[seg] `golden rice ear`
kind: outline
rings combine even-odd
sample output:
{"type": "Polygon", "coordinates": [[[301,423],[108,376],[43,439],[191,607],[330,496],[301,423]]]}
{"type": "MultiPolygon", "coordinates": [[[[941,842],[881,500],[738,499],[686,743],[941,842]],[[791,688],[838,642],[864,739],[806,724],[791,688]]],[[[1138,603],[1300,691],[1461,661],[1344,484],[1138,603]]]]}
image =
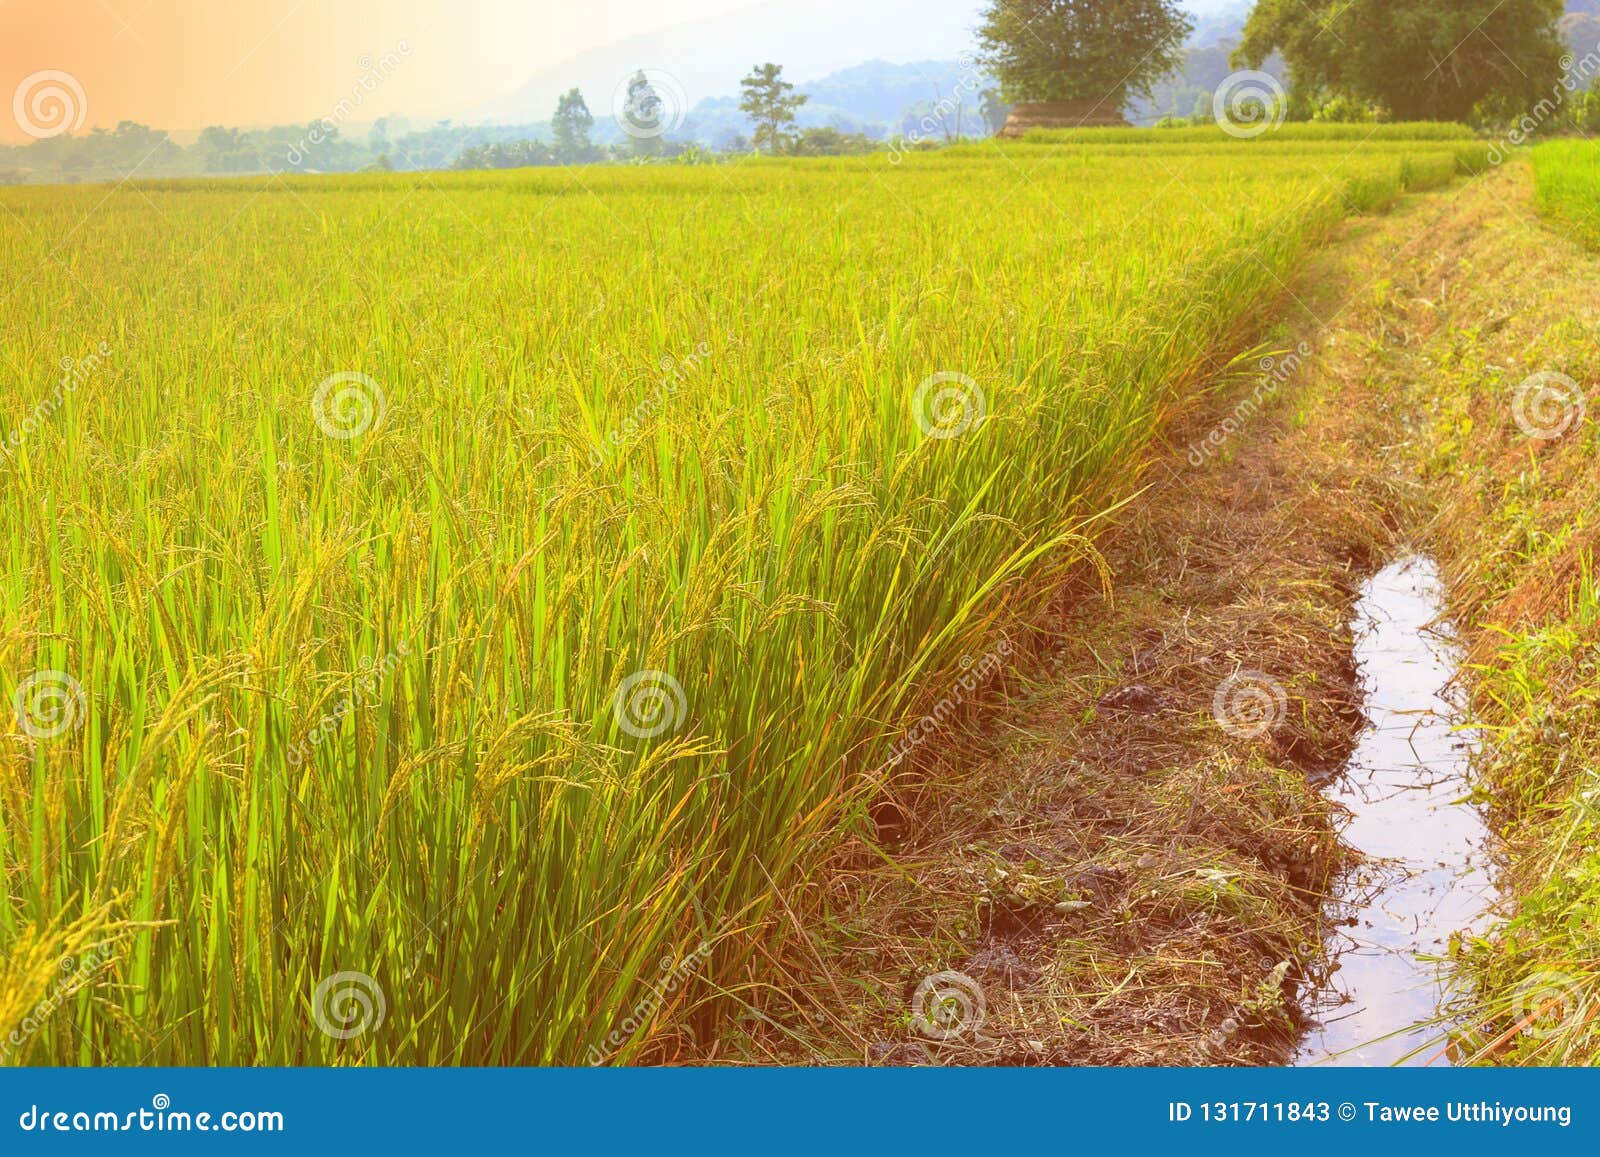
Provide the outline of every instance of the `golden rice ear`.
{"type": "Polygon", "coordinates": [[[0,1064],[23,1065],[46,1043],[39,1035],[56,1024],[63,1009],[75,1010],[83,992],[114,987],[120,959],[136,932],[155,925],[117,919],[113,913],[115,905],[107,903],[72,920],[25,927],[7,943],[0,957],[0,1023],[9,1027],[6,1034],[0,1035],[0,1064]]]}

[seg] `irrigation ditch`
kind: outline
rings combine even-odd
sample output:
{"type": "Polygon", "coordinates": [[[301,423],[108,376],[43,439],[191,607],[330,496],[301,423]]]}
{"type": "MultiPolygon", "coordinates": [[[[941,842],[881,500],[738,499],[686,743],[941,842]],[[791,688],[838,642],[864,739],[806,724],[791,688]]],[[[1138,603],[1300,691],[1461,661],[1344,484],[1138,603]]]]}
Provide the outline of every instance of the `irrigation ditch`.
{"type": "Polygon", "coordinates": [[[842,930],[812,937],[815,983],[796,985],[782,1043],[751,1038],[767,1056],[871,1064],[1445,1064],[1452,944],[1489,923],[1496,904],[1494,846],[1468,783],[1475,738],[1466,721],[1461,659],[1438,566],[1425,554],[1434,496],[1418,481],[1407,444],[1419,432],[1414,398],[1383,386],[1373,367],[1398,340],[1374,284],[1440,229],[1459,231],[1456,187],[1347,224],[1338,239],[1309,257],[1243,375],[1234,361],[1211,392],[1172,419],[1136,499],[1104,542],[1110,588],[1072,587],[1002,676],[1005,699],[895,799],[896,831],[841,852],[829,883],[842,930]],[[1239,402],[1271,379],[1268,401],[1239,423],[1239,402]]]}

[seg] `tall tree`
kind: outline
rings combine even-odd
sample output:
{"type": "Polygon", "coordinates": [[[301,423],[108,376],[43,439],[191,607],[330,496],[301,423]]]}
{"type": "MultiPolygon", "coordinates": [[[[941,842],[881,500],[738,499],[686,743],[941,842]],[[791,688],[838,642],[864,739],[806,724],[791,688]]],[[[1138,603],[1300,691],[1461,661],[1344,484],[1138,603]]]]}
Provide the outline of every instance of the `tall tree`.
{"type": "Polygon", "coordinates": [[[1135,95],[1149,97],[1154,84],[1180,67],[1184,61],[1183,45],[1193,26],[1174,0],[992,0],[978,32],[983,62],[998,79],[1006,102],[1095,101],[1109,111],[1120,112],[1135,95]]]}
{"type": "Polygon", "coordinates": [[[1563,12],[1563,0],[1259,0],[1247,23],[1244,40],[1234,55],[1234,64],[1257,68],[1275,51],[1283,53],[1297,107],[1328,94],[1377,103],[1398,120],[1467,120],[1477,110],[1512,115],[1550,94],[1558,79],[1563,44],[1558,24],[1563,12]]]}
{"type": "Polygon", "coordinates": [[[995,88],[986,88],[979,95],[979,111],[989,132],[993,134],[998,132],[1004,125],[1009,115],[1010,107],[995,88]]]}
{"type": "Polygon", "coordinates": [[[759,149],[764,148],[770,153],[775,154],[784,150],[792,138],[789,128],[795,121],[795,112],[809,98],[793,92],[794,86],[781,78],[781,66],[769,62],[754,68],[751,73],[741,80],[741,94],[740,107],[756,125],[752,143],[759,149]]]}
{"type": "Polygon", "coordinates": [[[587,159],[592,150],[589,135],[595,121],[578,88],[573,88],[560,97],[552,122],[557,155],[565,162],[578,162],[587,159]]]}
{"type": "Polygon", "coordinates": [[[635,152],[644,155],[654,155],[662,150],[661,137],[666,128],[663,118],[667,115],[664,102],[643,71],[639,69],[628,81],[621,126],[630,138],[635,152]]]}
{"type": "Polygon", "coordinates": [[[244,133],[240,129],[218,126],[211,126],[202,130],[193,151],[202,158],[206,172],[242,172],[259,171],[262,163],[257,150],[251,147],[244,133]]]}

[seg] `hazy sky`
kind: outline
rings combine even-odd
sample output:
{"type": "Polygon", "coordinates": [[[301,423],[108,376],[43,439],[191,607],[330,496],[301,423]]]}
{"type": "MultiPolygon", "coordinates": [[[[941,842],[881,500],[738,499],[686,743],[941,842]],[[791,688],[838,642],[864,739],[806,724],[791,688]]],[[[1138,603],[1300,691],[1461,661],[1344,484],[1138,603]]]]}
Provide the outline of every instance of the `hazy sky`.
{"type": "MultiPolygon", "coordinates": [[[[51,84],[45,70],[67,73],[82,92],[66,97],[83,117],[82,130],[127,119],[183,132],[214,123],[245,126],[304,121],[324,116],[367,75],[388,74],[362,94],[359,110],[348,119],[364,122],[392,112],[425,117],[466,112],[521,85],[534,73],[598,46],[741,10],[753,10],[743,26],[754,41],[772,4],[746,0],[321,0],[0,0],[0,140],[23,140],[16,114],[18,102],[51,84]]],[[[908,16],[906,0],[857,0],[851,7],[858,16],[882,8],[881,32],[846,46],[849,64],[871,58],[906,59],[895,48],[908,16]]],[[[952,44],[963,45],[984,0],[949,0],[929,7],[951,26],[952,44]],[[967,18],[950,22],[952,8],[967,18]]],[[[1213,9],[1238,0],[1194,0],[1192,8],[1213,9]]],[[[782,61],[782,43],[763,53],[782,61]]]]}

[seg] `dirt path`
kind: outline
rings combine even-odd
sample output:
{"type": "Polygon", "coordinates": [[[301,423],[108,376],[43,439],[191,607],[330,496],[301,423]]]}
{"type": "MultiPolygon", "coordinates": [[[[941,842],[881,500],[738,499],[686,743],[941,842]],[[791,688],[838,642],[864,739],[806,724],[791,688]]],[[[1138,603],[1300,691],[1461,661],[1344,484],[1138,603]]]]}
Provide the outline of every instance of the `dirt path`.
{"type": "Polygon", "coordinates": [[[1520,169],[1409,200],[1387,216],[1352,220],[1333,244],[1313,255],[1263,330],[1264,354],[1170,424],[1168,440],[1147,469],[1147,488],[1106,539],[1110,597],[1090,580],[1064,594],[1033,645],[1017,647],[1003,671],[1009,706],[974,734],[952,736],[875,841],[852,844],[829,879],[824,906],[835,918],[808,928],[812,958],[742,1045],[758,1059],[848,1063],[1267,1064],[1284,1062],[1304,1028],[1297,985],[1320,953],[1327,888],[1347,862],[1319,787],[1343,765],[1362,722],[1349,625],[1356,588],[1426,522],[1424,496],[1404,448],[1415,423],[1386,374],[1412,372],[1396,322],[1417,304],[1395,298],[1395,280],[1460,258],[1509,199],[1527,200],[1520,169]]]}

